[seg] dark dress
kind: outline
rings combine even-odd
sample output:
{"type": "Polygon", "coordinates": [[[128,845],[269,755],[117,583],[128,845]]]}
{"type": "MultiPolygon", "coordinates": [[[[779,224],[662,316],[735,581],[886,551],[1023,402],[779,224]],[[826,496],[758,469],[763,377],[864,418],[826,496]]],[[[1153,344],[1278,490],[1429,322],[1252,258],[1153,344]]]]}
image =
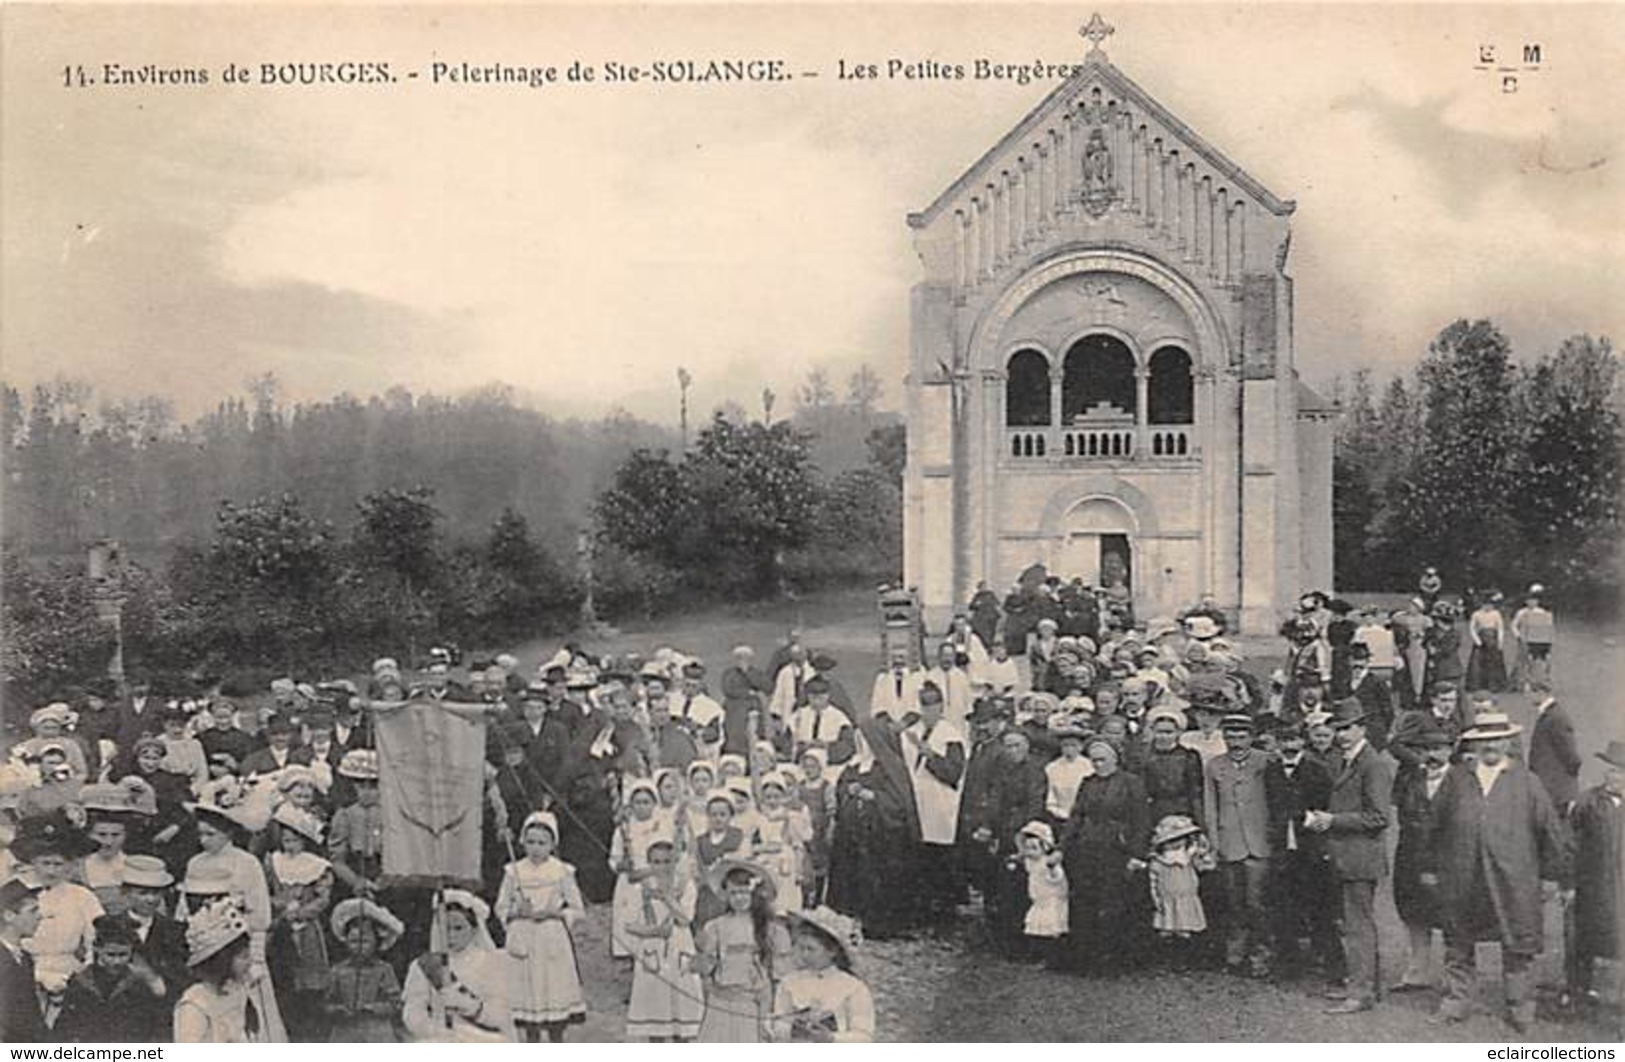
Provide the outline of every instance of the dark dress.
{"type": "Polygon", "coordinates": [[[1399,772],[1394,785],[1393,798],[1399,830],[1392,882],[1395,905],[1402,920],[1408,924],[1436,928],[1443,926],[1436,886],[1424,885],[1420,880],[1422,873],[1437,873],[1437,855],[1434,849],[1433,802],[1427,795],[1425,770],[1418,768],[1399,772]]]}
{"type": "Polygon", "coordinates": [[[1589,988],[1591,980],[1591,957],[1619,958],[1624,912],[1620,909],[1625,896],[1625,810],[1600,785],[1583,792],[1570,815],[1575,847],[1575,948],[1576,988],[1589,988]]]}
{"type": "Polygon", "coordinates": [[[1134,770],[1141,775],[1149,803],[1149,820],[1153,825],[1169,814],[1187,815],[1201,824],[1203,816],[1203,771],[1201,757],[1195,750],[1178,745],[1165,752],[1145,747],[1134,770]]]}
{"type": "Polygon", "coordinates": [[[915,875],[920,844],[920,829],[911,780],[903,759],[898,737],[885,720],[869,718],[858,725],[874,758],[866,770],[854,765],[841,775],[829,886],[829,906],[858,918],[869,936],[884,937],[909,928],[919,918],[914,893],[907,885],[915,875]],[[872,799],[864,799],[859,790],[874,794],[872,799]]]}
{"type": "Polygon", "coordinates": [[[1070,964],[1081,972],[1120,969],[1130,961],[1136,943],[1149,927],[1134,916],[1148,890],[1145,873],[1128,871],[1129,859],[1145,859],[1149,835],[1148,802],[1140,777],[1120,770],[1109,777],[1091,776],[1080,785],[1061,844],[1069,891],[1070,964]]]}

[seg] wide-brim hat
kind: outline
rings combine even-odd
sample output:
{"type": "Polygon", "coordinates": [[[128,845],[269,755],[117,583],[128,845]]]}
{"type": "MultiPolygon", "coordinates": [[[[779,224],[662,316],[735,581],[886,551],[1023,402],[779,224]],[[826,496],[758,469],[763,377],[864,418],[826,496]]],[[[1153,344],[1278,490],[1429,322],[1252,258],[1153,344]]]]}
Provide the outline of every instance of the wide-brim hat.
{"type": "Polygon", "coordinates": [[[1055,848],[1055,837],[1053,829],[1048,823],[1038,820],[1034,820],[1029,822],[1018,831],[1018,837],[1025,836],[1031,836],[1037,838],[1051,848],[1055,848]]]}
{"type": "Polygon", "coordinates": [[[1596,753],[1597,758],[1615,768],[1625,769],[1625,741],[1615,739],[1611,741],[1603,751],[1596,753]]]}
{"type": "Polygon", "coordinates": [[[321,820],[309,812],[302,809],[291,803],[283,802],[276,810],[272,819],[281,828],[293,831],[314,846],[321,846],[324,830],[321,820]]]}
{"type": "Polygon", "coordinates": [[[857,947],[862,943],[861,928],[856,920],[837,912],[826,906],[822,906],[809,910],[793,911],[788,914],[794,923],[811,927],[835,946],[840,955],[843,966],[852,966],[857,947]]]}
{"type": "Polygon", "coordinates": [[[236,892],[236,884],[229,868],[211,863],[200,864],[193,862],[188,865],[186,875],[181,884],[181,892],[188,895],[205,896],[223,896],[236,892]]]}
{"type": "Polygon", "coordinates": [[[80,795],[80,803],[88,814],[123,818],[137,816],[155,816],[157,812],[157,796],[152,786],[136,775],[127,775],[116,783],[99,783],[83,786],[80,795]]]}
{"type": "Polygon", "coordinates": [[[373,749],[352,749],[345,753],[340,762],[338,772],[341,776],[354,780],[376,781],[379,777],[379,759],[377,751],[373,749]]]}
{"type": "Polygon", "coordinates": [[[249,936],[249,927],[233,902],[219,902],[207,906],[189,916],[186,933],[188,952],[187,963],[189,967],[201,964],[239,939],[249,936]]]}
{"type": "Polygon", "coordinates": [[[1351,696],[1336,700],[1331,707],[1331,716],[1329,722],[1335,728],[1362,723],[1367,718],[1368,714],[1366,707],[1357,697],[1351,696]]]}
{"type": "Polygon", "coordinates": [[[1422,728],[1407,740],[1408,744],[1420,747],[1449,747],[1455,744],[1456,738],[1442,728],[1428,721],[1422,728]]]}
{"type": "Polygon", "coordinates": [[[1509,716],[1501,712],[1486,712],[1478,714],[1474,719],[1472,726],[1460,735],[1461,741],[1490,740],[1513,737],[1522,732],[1522,726],[1512,722],[1509,716]]]}
{"type": "Polygon", "coordinates": [[[1157,823],[1150,841],[1150,846],[1154,848],[1178,839],[1203,833],[1202,828],[1190,816],[1174,814],[1165,816],[1157,823]]]}
{"type": "Polygon", "coordinates": [[[95,845],[62,816],[54,815],[25,819],[19,827],[17,834],[11,845],[11,850],[18,860],[27,863],[45,855],[55,854],[70,859],[82,857],[95,849],[95,845]]]}
{"type": "Polygon", "coordinates": [[[342,901],[332,910],[331,923],[334,934],[339,940],[343,940],[348,926],[358,919],[365,918],[378,925],[382,933],[378,946],[378,952],[387,951],[405,932],[405,924],[386,908],[371,900],[359,897],[353,897],[342,901]]]}
{"type": "Polygon", "coordinates": [[[724,880],[729,872],[737,869],[744,870],[751,874],[757,887],[762,889],[770,903],[777,895],[777,887],[771,874],[762,864],[749,860],[729,857],[718,860],[706,873],[706,883],[713,893],[719,896],[724,894],[724,880]]]}
{"type": "Polygon", "coordinates": [[[170,887],[175,883],[175,879],[161,859],[155,856],[142,854],[128,854],[125,859],[123,878],[123,885],[153,889],[162,889],[170,887]]]}

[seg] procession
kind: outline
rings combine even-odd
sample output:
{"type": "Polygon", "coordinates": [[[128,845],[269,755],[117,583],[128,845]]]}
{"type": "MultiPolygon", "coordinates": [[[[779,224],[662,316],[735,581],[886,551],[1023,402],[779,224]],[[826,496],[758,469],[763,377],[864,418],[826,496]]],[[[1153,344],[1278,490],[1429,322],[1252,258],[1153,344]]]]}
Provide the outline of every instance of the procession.
{"type": "Polygon", "coordinates": [[[626,1039],[675,1042],[866,1041],[880,1033],[863,968],[864,943],[978,928],[978,946],[1064,977],[1113,978],[1134,970],[1201,971],[1324,990],[1328,1014],[1363,1014],[1394,991],[1437,994],[1436,1022],[1461,1022],[1473,1007],[1476,943],[1500,944],[1505,1020],[1520,1033],[1535,1020],[1534,962],[1550,947],[1565,946],[1563,1007],[1604,1006],[1600,960],[1618,959],[1625,744],[1579,750],[1550,666],[1555,626],[1535,586],[1504,624],[1498,595],[1485,595],[1465,640],[1432,571],[1411,603],[1391,613],[1310,592],[1281,626],[1283,666],[1257,675],[1211,600],[1141,622],[1105,589],[1035,578],[999,598],[983,586],[940,636],[890,648],[887,666],[854,696],[830,655],[792,632],[762,655],[741,644],[726,662],[694,659],[673,646],[608,657],[571,642],[526,675],[509,654],[478,660],[434,647],[414,670],[378,658],[365,676],[240,689],[229,676],[199,676],[188,690],[96,684],[35,710],[4,768],[3,1009],[6,1042],[564,1041],[587,1014],[574,927],[607,914],[611,960],[632,972],[622,1020],[626,1039]],[[1373,894],[1388,879],[1411,943],[1406,956],[1378,956],[1373,894]],[[1542,940],[1543,902],[1571,906],[1568,941],[1542,940]],[[1533,734],[1510,722],[1501,702],[1527,695],[1540,711],[1533,734]],[[1575,781],[1585,756],[1604,764],[1605,782],[1580,792],[1575,781]]]}

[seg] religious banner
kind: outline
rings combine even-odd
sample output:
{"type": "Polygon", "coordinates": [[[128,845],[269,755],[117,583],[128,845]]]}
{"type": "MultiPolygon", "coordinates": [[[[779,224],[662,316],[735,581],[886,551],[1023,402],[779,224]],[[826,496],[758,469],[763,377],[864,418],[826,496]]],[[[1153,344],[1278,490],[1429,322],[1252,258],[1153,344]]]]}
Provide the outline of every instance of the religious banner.
{"type": "Polygon", "coordinates": [[[380,802],[383,818],[383,883],[387,885],[480,885],[482,795],[484,782],[485,706],[432,700],[372,704],[380,766],[380,802]]]}

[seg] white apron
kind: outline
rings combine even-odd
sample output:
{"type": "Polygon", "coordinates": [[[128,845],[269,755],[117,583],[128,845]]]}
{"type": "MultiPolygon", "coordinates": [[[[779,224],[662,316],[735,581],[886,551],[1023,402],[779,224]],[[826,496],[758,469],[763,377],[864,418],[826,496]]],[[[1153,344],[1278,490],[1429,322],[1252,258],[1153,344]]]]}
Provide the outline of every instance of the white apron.
{"type": "MultiPolygon", "coordinates": [[[[959,786],[948,786],[929,772],[924,764],[924,755],[905,739],[901,748],[909,766],[919,815],[922,842],[929,844],[950,845],[955,842],[956,830],[961,791],[959,786]]],[[[955,725],[944,718],[936,724],[923,745],[935,755],[946,755],[949,746],[957,742],[963,750],[969,750],[964,738],[955,725]]],[[[924,725],[917,722],[906,733],[924,736],[924,725]]]]}

